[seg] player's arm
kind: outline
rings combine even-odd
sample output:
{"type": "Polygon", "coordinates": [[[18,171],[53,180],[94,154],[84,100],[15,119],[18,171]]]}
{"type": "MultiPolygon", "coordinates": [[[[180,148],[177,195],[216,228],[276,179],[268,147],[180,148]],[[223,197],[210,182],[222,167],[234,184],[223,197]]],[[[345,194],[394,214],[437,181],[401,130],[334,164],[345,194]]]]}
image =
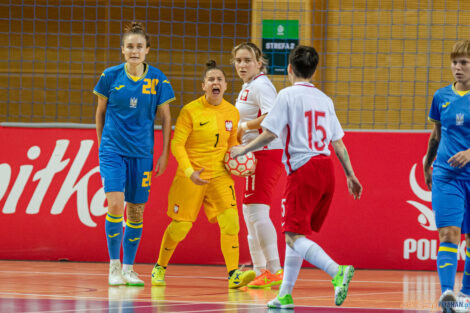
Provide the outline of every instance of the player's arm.
{"type": "Polygon", "coordinates": [[[337,156],[342,166],[346,176],[347,180],[347,184],[349,193],[356,199],[360,198],[362,193],[363,188],[356,176],[355,176],[350,160],[346,147],[342,139],[332,141],[332,145],[337,156]]]}
{"type": "Polygon", "coordinates": [[[188,138],[192,131],[192,120],[190,114],[184,107],[181,111],[176,123],[173,138],[171,142],[171,150],[174,156],[177,161],[179,166],[183,171],[185,175],[193,181],[196,185],[201,185],[209,183],[209,181],[200,178],[200,175],[205,168],[200,169],[196,171],[192,166],[188,155],[186,149],[186,142],[188,138]]]}
{"type": "Polygon", "coordinates": [[[432,131],[428,142],[428,146],[423,166],[424,166],[424,174],[425,182],[430,191],[432,188],[432,173],[431,166],[437,154],[438,147],[441,139],[441,123],[438,121],[434,121],[434,127],[432,131]]]}
{"type": "Polygon", "coordinates": [[[233,129],[231,130],[230,137],[229,135],[227,146],[228,144],[228,149],[241,143],[241,137],[238,136],[240,129],[239,127],[238,129],[239,118],[240,120],[239,114],[237,109],[236,114],[236,115],[234,118],[233,129]]]}
{"type": "Polygon", "coordinates": [[[96,129],[97,133],[98,147],[100,146],[101,139],[105,121],[105,116],[107,107],[107,103],[108,99],[104,97],[98,96],[98,104],[97,106],[95,118],[96,122],[96,129]]]}
{"type": "Polygon", "coordinates": [[[159,176],[163,174],[167,166],[168,162],[170,146],[171,122],[171,114],[169,105],[170,104],[166,103],[159,106],[157,110],[160,115],[162,122],[162,129],[163,141],[162,152],[159,158],[158,158],[155,170],[155,176],[159,176]]]}
{"type": "Polygon", "coordinates": [[[264,128],[262,134],[257,137],[251,142],[248,145],[244,146],[237,146],[233,147],[230,149],[232,157],[236,157],[240,155],[246,154],[248,152],[253,151],[260,148],[265,146],[278,137],[275,134],[269,130],[265,128],[264,128]]]}

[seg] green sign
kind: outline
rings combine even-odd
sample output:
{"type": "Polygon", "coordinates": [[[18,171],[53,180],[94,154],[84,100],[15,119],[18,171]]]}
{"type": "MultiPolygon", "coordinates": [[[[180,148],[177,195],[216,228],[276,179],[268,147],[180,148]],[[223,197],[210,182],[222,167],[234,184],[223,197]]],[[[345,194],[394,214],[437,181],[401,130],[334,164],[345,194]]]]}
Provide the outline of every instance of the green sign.
{"type": "Polygon", "coordinates": [[[275,75],[287,75],[288,56],[291,50],[297,46],[299,42],[298,38],[299,36],[299,24],[298,20],[263,20],[262,41],[262,48],[263,52],[269,61],[269,68],[268,73],[275,75]]]}

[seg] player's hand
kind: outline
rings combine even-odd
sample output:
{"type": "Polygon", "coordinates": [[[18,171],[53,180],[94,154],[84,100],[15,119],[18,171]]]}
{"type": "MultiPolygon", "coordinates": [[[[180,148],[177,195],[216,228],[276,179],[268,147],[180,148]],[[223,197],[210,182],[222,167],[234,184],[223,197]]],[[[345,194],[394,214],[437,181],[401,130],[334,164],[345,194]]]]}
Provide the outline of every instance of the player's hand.
{"type": "Polygon", "coordinates": [[[157,163],[155,169],[155,176],[159,176],[163,174],[167,167],[168,163],[168,155],[163,155],[163,154],[158,158],[157,163]]]}
{"type": "Polygon", "coordinates": [[[237,132],[237,139],[239,143],[242,143],[242,139],[245,132],[241,127],[238,127],[237,132]]]}
{"type": "Polygon", "coordinates": [[[448,160],[449,165],[456,168],[462,168],[467,165],[470,161],[470,149],[462,151],[461,151],[457,153],[448,160]]]}
{"type": "Polygon", "coordinates": [[[205,179],[200,178],[200,174],[204,171],[204,168],[199,169],[201,170],[195,171],[194,171],[190,177],[191,181],[197,185],[202,185],[207,184],[210,182],[207,180],[203,180],[205,179]]]}
{"type": "Polygon", "coordinates": [[[425,183],[429,190],[432,190],[432,170],[430,166],[427,170],[425,168],[424,171],[424,175],[425,183]]]}
{"type": "Polygon", "coordinates": [[[234,146],[230,149],[230,153],[233,159],[234,158],[235,158],[246,153],[244,150],[245,150],[244,146],[240,145],[236,146],[234,146]]]}
{"type": "Polygon", "coordinates": [[[362,194],[363,188],[358,179],[354,176],[349,176],[351,177],[347,177],[347,184],[349,193],[355,198],[353,199],[360,199],[360,198],[362,194]]]}

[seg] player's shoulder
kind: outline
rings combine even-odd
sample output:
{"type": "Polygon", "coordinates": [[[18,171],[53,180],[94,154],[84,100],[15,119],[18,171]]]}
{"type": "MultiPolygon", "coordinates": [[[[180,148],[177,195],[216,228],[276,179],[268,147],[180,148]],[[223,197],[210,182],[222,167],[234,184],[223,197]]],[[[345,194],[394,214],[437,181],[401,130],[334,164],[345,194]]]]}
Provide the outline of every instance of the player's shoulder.
{"type": "Polygon", "coordinates": [[[449,84],[451,85],[448,85],[438,89],[434,94],[434,97],[440,98],[444,98],[449,96],[450,95],[454,95],[453,88],[453,84],[449,84]]]}
{"type": "Polygon", "coordinates": [[[124,67],[125,63],[123,63],[121,64],[106,68],[103,72],[102,76],[111,76],[111,77],[115,76],[124,71],[124,67]]]}
{"type": "Polygon", "coordinates": [[[265,88],[263,89],[270,88],[274,88],[274,86],[271,81],[269,77],[265,74],[263,73],[254,78],[251,84],[251,86],[257,88],[265,88]]]}
{"type": "Polygon", "coordinates": [[[223,105],[225,109],[229,111],[236,112],[238,113],[238,110],[235,105],[234,105],[228,101],[224,99],[223,98],[221,105],[223,105]]]}
{"type": "Polygon", "coordinates": [[[202,97],[200,97],[186,104],[182,107],[181,111],[186,111],[191,112],[197,110],[203,109],[204,105],[203,100],[202,102],[202,97]]]}

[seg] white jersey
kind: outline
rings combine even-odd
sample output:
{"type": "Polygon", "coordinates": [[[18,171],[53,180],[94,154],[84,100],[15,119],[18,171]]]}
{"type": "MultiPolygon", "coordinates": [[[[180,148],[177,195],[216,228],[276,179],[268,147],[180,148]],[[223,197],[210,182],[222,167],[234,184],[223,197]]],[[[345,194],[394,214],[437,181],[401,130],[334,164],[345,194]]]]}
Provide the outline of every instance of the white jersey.
{"type": "MultiPolygon", "coordinates": [[[[277,94],[276,90],[269,78],[264,73],[260,73],[247,83],[244,83],[241,91],[238,96],[236,103],[236,107],[239,111],[240,115],[240,119],[239,128],[241,123],[255,119],[271,111],[277,94]]],[[[257,130],[254,129],[245,131],[241,143],[245,145],[254,140],[262,131],[261,129],[257,130]]],[[[276,139],[263,149],[282,149],[283,147],[280,139],[276,139]]]]}
{"type": "Polygon", "coordinates": [[[283,162],[289,174],[297,169],[309,161],[311,157],[322,154],[329,156],[331,151],[328,148],[330,141],[340,140],[345,134],[337,118],[332,100],[325,94],[312,84],[303,82],[297,83],[280,91],[273,108],[263,121],[261,125],[281,138],[284,145],[283,162]]]}

